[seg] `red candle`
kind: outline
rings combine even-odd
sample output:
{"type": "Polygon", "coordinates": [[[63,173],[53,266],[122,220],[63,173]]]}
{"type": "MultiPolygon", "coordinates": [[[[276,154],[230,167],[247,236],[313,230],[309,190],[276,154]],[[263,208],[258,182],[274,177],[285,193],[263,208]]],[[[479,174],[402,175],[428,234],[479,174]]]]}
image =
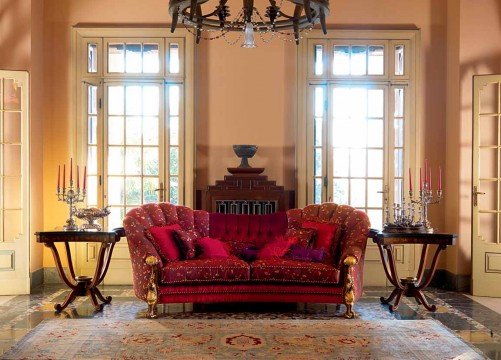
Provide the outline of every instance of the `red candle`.
{"type": "Polygon", "coordinates": [[[63,166],[63,191],[64,191],[66,187],[65,178],[65,163],[63,166]]]}
{"type": "Polygon", "coordinates": [[[409,167],[409,187],[411,193],[413,190],[412,181],[411,170],[409,167]]]}
{"type": "Polygon", "coordinates": [[[428,181],[429,185],[429,190],[433,189],[432,188],[431,173],[431,166],[429,169],[428,181]]]}
{"type": "Polygon", "coordinates": [[[72,157],[70,160],[70,186],[72,186],[73,179],[72,174],[72,157]]]}
{"type": "Polygon", "coordinates": [[[427,182],[429,182],[428,175],[428,159],[425,159],[425,169],[424,178],[425,176],[424,180],[425,184],[427,182]]]}
{"type": "Polygon", "coordinates": [[[57,187],[59,193],[60,185],[60,165],[58,165],[58,176],[57,187]]]}
{"type": "Polygon", "coordinates": [[[442,190],[442,171],[440,165],[439,168],[439,173],[438,186],[438,190],[442,190]]]}
{"type": "Polygon", "coordinates": [[[80,187],[79,178],[79,167],[77,164],[76,169],[77,185],[77,189],[81,188],[80,187]]]}
{"type": "Polygon", "coordinates": [[[87,172],[87,168],[85,165],[84,169],[83,180],[83,189],[85,192],[86,188],[86,182],[87,172]]]}
{"type": "Polygon", "coordinates": [[[422,190],[423,183],[422,178],[422,168],[420,167],[419,183],[419,188],[421,192],[422,190]]]}

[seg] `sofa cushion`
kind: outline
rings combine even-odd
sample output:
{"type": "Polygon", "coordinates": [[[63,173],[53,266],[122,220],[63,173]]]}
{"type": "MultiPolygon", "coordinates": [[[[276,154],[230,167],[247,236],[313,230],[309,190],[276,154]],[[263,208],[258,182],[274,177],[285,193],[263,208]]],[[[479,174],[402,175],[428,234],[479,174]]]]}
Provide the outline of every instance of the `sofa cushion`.
{"type": "Polygon", "coordinates": [[[217,238],[229,244],[232,250],[232,254],[240,255],[246,247],[252,246],[263,247],[266,243],[274,241],[275,237],[279,235],[284,235],[287,229],[287,218],[285,212],[278,212],[267,215],[241,215],[214,213],[210,213],[210,223],[209,236],[213,238],[217,238]]]}
{"type": "Polygon", "coordinates": [[[162,268],[161,273],[161,281],[165,284],[176,284],[218,282],[229,282],[248,281],[250,278],[250,266],[244,261],[232,256],[225,259],[196,259],[173,262],[169,263],[162,268]]]}
{"type": "Polygon", "coordinates": [[[271,281],[284,282],[307,283],[336,284],[339,282],[340,273],[338,269],[328,264],[299,261],[295,260],[282,258],[283,259],[273,259],[257,260],[251,264],[251,281],[263,281],[267,282],[271,281]]]}
{"type": "Polygon", "coordinates": [[[181,230],[181,226],[178,224],[171,224],[173,225],[161,226],[156,226],[152,227],[145,231],[145,235],[152,243],[155,247],[164,263],[166,262],[180,260],[181,255],[178,247],[174,238],[174,230],[181,230]]]}

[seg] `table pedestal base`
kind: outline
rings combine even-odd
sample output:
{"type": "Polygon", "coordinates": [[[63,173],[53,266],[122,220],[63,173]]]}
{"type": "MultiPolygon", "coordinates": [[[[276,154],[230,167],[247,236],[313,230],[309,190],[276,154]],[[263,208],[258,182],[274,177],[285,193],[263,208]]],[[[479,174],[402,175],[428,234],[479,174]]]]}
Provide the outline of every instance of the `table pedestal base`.
{"type": "Polygon", "coordinates": [[[391,312],[396,311],[403,295],[407,297],[414,297],[419,305],[423,305],[427,310],[432,312],[436,311],[436,306],[429,304],[422,291],[428,286],[432,279],[436,269],[439,253],[446,248],[447,245],[439,244],[435,252],[430,269],[425,279],[424,277],[424,271],[427,255],[428,244],[423,245],[419,267],[416,277],[411,277],[399,279],[396,269],[394,254],[392,245],[386,245],[378,244],[385,272],[388,279],[395,287],[388,298],[380,297],[381,304],[390,304],[389,309],[391,312]],[[389,303],[394,300],[393,304],[389,303]]]}
{"type": "Polygon", "coordinates": [[[75,276],[76,285],[68,295],[62,304],[56,304],[54,308],[58,314],[61,312],[71,303],[72,303],[77,296],[88,296],[90,297],[96,311],[102,311],[104,305],[110,303],[112,299],[111,295],[105,298],[100,291],[96,286],[92,286],[92,278],[87,276],[75,276]],[[102,302],[103,303],[99,303],[98,299],[102,302]]]}
{"type": "Polygon", "coordinates": [[[381,297],[380,300],[382,304],[389,304],[389,310],[392,312],[398,308],[402,295],[409,297],[414,297],[418,305],[423,305],[428,311],[435,312],[437,307],[434,305],[430,305],[426,299],[426,298],[416,282],[417,278],[407,278],[400,280],[401,288],[399,287],[395,288],[388,298],[381,297]],[[390,302],[395,299],[394,303],[390,304],[390,302]]]}

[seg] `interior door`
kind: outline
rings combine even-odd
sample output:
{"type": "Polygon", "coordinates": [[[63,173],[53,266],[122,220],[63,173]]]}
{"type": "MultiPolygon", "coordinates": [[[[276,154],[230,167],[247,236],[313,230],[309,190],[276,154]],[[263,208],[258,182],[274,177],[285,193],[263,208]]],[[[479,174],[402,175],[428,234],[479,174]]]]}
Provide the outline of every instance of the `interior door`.
{"type": "Polygon", "coordinates": [[[0,295],[28,294],[30,290],[29,267],[29,240],[30,236],[29,219],[29,190],[28,186],[29,172],[29,141],[28,88],[29,80],[28,73],[23,71],[0,71],[0,285],[0,295]]]}
{"type": "Polygon", "coordinates": [[[473,132],[473,145],[472,214],[472,283],[473,295],[484,296],[501,297],[501,287],[492,285],[501,283],[501,140],[501,75],[483,75],[474,77],[473,132]]]}

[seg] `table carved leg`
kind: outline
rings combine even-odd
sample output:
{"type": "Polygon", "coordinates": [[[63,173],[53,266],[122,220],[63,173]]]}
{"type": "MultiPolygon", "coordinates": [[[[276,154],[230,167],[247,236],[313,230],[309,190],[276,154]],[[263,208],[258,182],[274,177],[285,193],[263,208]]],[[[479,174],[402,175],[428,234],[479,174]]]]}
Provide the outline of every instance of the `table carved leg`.
{"type": "Polygon", "coordinates": [[[70,304],[74,301],[77,296],[89,296],[96,311],[101,311],[103,308],[103,304],[109,304],[112,300],[111,296],[105,297],[103,296],[97,286],[102,282],[109,266],[113,249],[115,244],[113,243],[102,243],[100,249],[94,277],[84,276],[75,276],[69,244],[68,242],[64,242],[69,271],[72,279],[70,280],[64,270],[58,250],[54,243],[45,243],[45,245],[51,249],[56,265],[58,273],[63,282],[72,290],[61,304],[56,304],[53,308],[59,313],[65,309],[70,304]],[[98,299],[103,302],[99,303],[98,299]]]}
{"type": "Polygon", "coordinates": [[[424,273],[428,249],[428,244],[424,244],[422,249],[420,263],[416,277],[411,277],[400,279],[397,272],[396,267],[393,249],[392,245],[378,245],[385,273],[389,281],[394,285],[394,289],[388,298],[381,297],[380,300],[382,304],[390,304],[389,308],[391,312],[397,310],[402,296],[414,297],[418,305],[422,305],[429,311],[436,312],[436,306],[429,304],[422,291],[430,284],[435,272],[439,255],[441,251],[445,249],[446,245],[438,245],[432,260],[430,270],[425,278],[424,273]],[[393,304],[389,303],[394,300],[393,304]]]}

